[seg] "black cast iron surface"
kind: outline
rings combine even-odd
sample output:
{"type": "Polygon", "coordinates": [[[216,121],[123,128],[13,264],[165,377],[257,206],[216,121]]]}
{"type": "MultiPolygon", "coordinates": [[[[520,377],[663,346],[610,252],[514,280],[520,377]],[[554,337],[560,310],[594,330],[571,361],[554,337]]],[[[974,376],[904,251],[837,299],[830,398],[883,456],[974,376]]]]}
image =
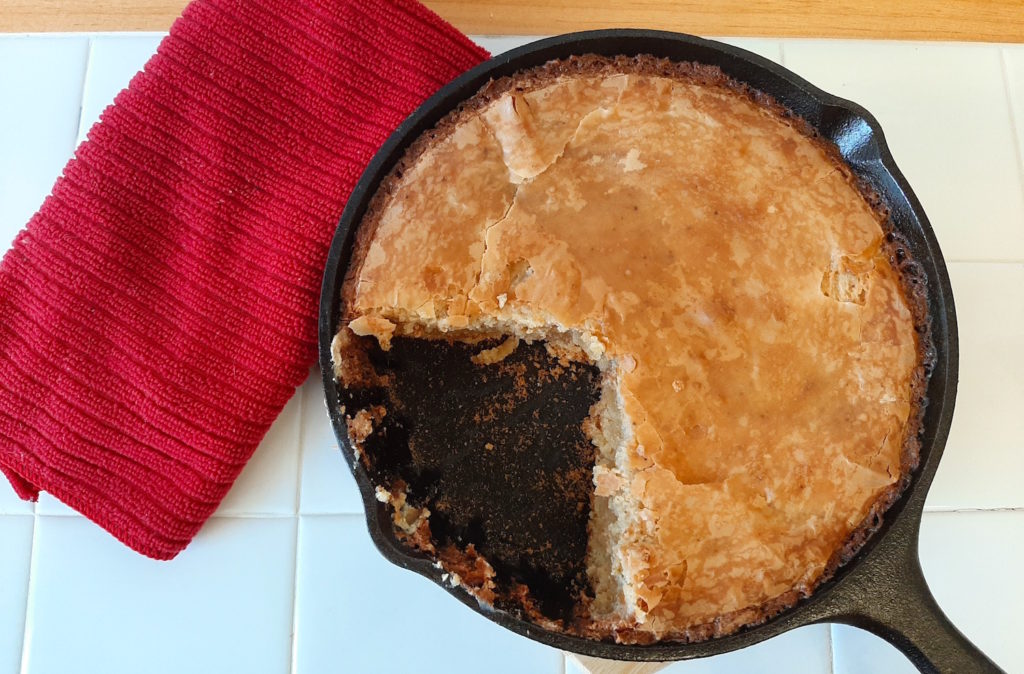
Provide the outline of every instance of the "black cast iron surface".
{"type": "Polygon", "coordinates": [[[819,622],[841,622],[870,630],[897,646],[924,672],[996,672],[1001,671],[948,621],[930,594],[919,566],[917,543],[923,505],[947,438],[955,401],[958,371],[958,345],[954,303],[945,263],[923,209],[891,157],[877,121],[862,107],[824,92],[773,62],[736,47],[681,34],[642,30],[607,30],[570,34],[535,42],[491,59],[456,79],[428,100],[396,130],[374,158],[350,197],[330,250],[323,283],[319,322],[320,358],[327,405],[338,438],[362,492],[369,530],[375,543],[387,560],[445,585],[431,561],[415,556],[395,540],[388,510],[375,500],[371,477],[355,462],[339,407],[344,395],[333,376],[330,343],[338,327],[341,287],[352,250],[354,232],[379,184],[414,140],[490,80],[555,59],[590,53],[609,56],[646,54],[719,66],[725,74],[769,95],[809,123],[824,138],[833,143],[853,172],[880,195],[895,228],[906,238],[912,257],[923,266],[928,285],[928,304],[937,359],[928,385],[920,464],[907,491],[887,514],[882,526],[854,558],[804,602],[761,625],[721,638],[693,644],[661,643],[643,646],[596,642],[544,630],[509,613],[484,608],[460,589],[448,590],[466,605],[509,629],[555,647],[591,656],[627,660],[677,660],[714,655],[749,646],[797,627],[819,622]]]}
{"type": "Polygon", "coordinates": [[[595,366],[574,362],[559,363],[540,343],[522,344],[499,364],[474,367],[471,356],[496,343],[466,344],[395,337],[387,353],[374,344],[369,351],[374,369],[389,376],[393,384],[382,388],[345,390],[342,394],[350,410],[384,401],[388,413],[364,443],[366,454],[374,458],[369,472],[374,484],[393,485],[398,479],[406,484],[407,501],[418,508],[428,508],[432,542],[440,550],[451,544],[465,550],[470,544],[495,568],[499,593],[496,606],[515,612],[519,608],[500,597],[513,594],[513,583],[529,587],[537,609],[548,619],[571,621],[581,589],[589,589],[585,565],[595,449],[581,428],[599,394],[600,374],[595,366]],[[358,400],[372,395],[379,400],[358,400]]]}

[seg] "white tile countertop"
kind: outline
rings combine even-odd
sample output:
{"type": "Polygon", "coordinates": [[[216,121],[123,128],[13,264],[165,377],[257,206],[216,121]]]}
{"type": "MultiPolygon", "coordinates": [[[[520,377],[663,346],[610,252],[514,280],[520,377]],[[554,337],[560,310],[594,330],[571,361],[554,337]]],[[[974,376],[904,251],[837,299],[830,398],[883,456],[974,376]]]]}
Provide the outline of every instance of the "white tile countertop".
{"type": "MultiPolygon", "coordinates": [[[[219,510],[188,549],[172,562],[155,562],[132,553],[94,525],[45,495],[37,505],[24,503],[0,480],[0,674],[180,672],[527,672],[539,674],[580,671],[559,652],[501,629],[447,596],[439,587],[384,560],[371,545],[361,513],[361,502],[332,434],[315,377],[300,388],[219,510]]],[[[778,61],[826,90],[862,104],[880,120],[893,154],[923,203],[949,264],[958,312],[961,344],[960,392],[951,436],[927,504],[920,541],[924,572],[939,603],[960,629],[1009,672],[1024,672],[1024,641],[1020,637],[1024,584],[1018,565],[1024,557],[1024,181],[1024,46],[788,40],[729,40],[778,61]]],[[[155,50],[160,34],[0,35],[0,252],[4,251],[50,190],[51,184],[99,114],[155,50]]],[[[915,671],[894,648],[866,633],[845,627],[815,625],[736,653],[670,666],[666,673],[798,672],[807,674],[915,671]]],[[[526,41],[518,38],[479,39],[495,53],[526,41]]]]}

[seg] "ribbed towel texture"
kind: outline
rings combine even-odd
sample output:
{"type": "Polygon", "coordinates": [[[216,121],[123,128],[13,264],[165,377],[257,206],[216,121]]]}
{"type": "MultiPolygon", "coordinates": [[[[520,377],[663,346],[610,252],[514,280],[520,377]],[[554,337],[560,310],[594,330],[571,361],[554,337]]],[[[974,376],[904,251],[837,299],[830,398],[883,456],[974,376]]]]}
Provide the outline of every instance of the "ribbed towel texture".
{"type": "Polygon", "coordinates": [[[378,146],[408,114],[439,87],[487,57],[487,53],[414,0],[197,0],[188,6],[148,64],[94,126],[44,203],[0,264],[0,468],[22,498],[32,499],[45,490],[105,528],[130,547],[152,558],[170,559],[183,549],[213,512],[315,360],[318,295],[329,243],[348,195],[378,146]]]}

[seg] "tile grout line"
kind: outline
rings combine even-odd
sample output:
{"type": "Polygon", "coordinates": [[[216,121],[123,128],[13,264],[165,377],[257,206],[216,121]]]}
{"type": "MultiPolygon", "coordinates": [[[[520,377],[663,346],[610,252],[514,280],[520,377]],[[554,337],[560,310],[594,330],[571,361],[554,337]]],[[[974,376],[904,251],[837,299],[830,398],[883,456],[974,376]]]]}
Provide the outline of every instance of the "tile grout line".
{"type": "Polygon", "coordinates": [[[291,633],[289,641],[289,670],[290,674],[295,674],[297,671],[297,657],[298,653],[296,648],[298,632],[298,581],[299,545],[301,522],[301,518],[295,515],[295,527],[293,567],[291,633]]]}
{"type": "Polygon", "coordinates": [[[1014,93],[1009,74],[1009,65],[1006,55],[1006,47],[999,47],[999,53],[1001,68],[1001,73],[1007,104],[1011,134],[1014,141],[1018,172],[1018,183],[1024,196],[1024,149],[1021,145],[1022,138],[1020,134],[1021,130],[1017,128],[1014,93]]]}
{"type": "MultiPolygon", "coordinates": [[[[296,513],[290,512],[230,512],[226,513],[215,513],[208,519],[215,520],[253,520],[266,519],[270,520],[275,519],[294,519],[297,517],[296,513]]],[[[66,516],[69,517],[78,515],[59,515],[55,514],[54,517],[66,516]]]]}
{"type": "Polygon", "coordinates": [[[964,514],[981,513],[985,514],[1004,513],[1024,513],[1024,507],[1017,506],[982,508],[938,508],[930,509],[926,506],[923,512],[925,514],[964,514]]]}
{"type": "Polygon", "coordinates": [[[94,47],[94,36],[88,37],[85,65],[83,73],[81,94],[79,104],[79,116],[76,134],[75,147],[72,152],[76,149],[80,139],[85,140],[82,136],[85,110],[84,105],[91,66],[94,47]]]}
{"type": "Polygon", "coordinates": [[[301,522],[300,511],[303,470],[306,447],[306,402],[305,385],[300,385],[295,394],[299,396],[298,405],[298,413],[299,426],[297,436],[298,450],[297,455],[297,468],[293,509],[295,521],[294,556],[293,563],[292,606],[289,668],[290,674],[296,674],[297,668],[298,606],[299,545],[301,522]]]}
{"type": "Polygon", "coordinates": [[[302,491],[304,461],[306,452],[306,406],[306,400],[305,387],[313,375],[310,375],[304,383],[297,390],[297,395],[300,396],[298,403],[298,413],[299,425],[297,442],[298,441],[297,473],[296,478],[296,490],[293,505],[293,510],[296,516],[300,515],[301,503],[301,489],[302,491]]]}
{"type": "Polygon", "coordinates": [[[957,258],[952,257],[944,259],[947,264],[967,264],[990,265],[1018,265],[1024,262],[1024,258],[993,258],[977,259],[957,258]]]}
{"type": "Polygon", "coordinates": [[[42,40],[54,38],[69,38],[82,37],[85,33],[91,37],[104,38],[121,38],[127,35],[133,37],[163,37],[169,34],[167,30],[160,31],[156,30],[98,30],[94,31],[78,30],[56,30],[52,31],[44,30],[41,31],[0,32],[0,40],[42,40]]]}
{"type": "Polygon", "coordinates": [[[29,557],[29,566],[26,581],[26,596],[23,617],[23,634],[19,672],[23,674],[29,674],[29,650],[31,641],[30,618],[34,617],[34,612],[32,599],[33,583],[37,561],[37,534],[39,515],[33,513],[33,526],[29,557]]]}
{"type": "Polygon", "coordinates": [[[836,666],[834,642],[834,631],[835,627],[833,623],[828,623],[827,640],[829,667],[830,674],[836,674],[836,666]]]}
{"type": "Polygon", "coordinates": [[[214,517],[243,519],[246,518],[286,518],[290,517],[313,518],[342,517],[352,516],[355,517],[365,517],[365,512],[361,511],[339,511],[305,512],[295,515],[280,514],[276,515],[271,514],[265,515],[222,515],[214,517]]]}
{"type": "MultiPolygon", "coordinates": [[[[38,528],[40,515],[38,505],[38,499],[32,505],[32,517],[33,521],[29,557],[29,566],[26,581],[26,596],[23,617],[23,629],[20,664],[19,668],[20,674],[29,674],[29,654],[32,636],[31,622],[34,617],[33,593],[35,572],[38,561],[38,528]]],[[[77,147],[83,120],[85,95],[89,72],[91,64],[93,47],[93,39],[91,35],[87,40],[84,68],[82,69],[81,90],[79,100],[78,121],[74,146],[72,148],[72,155],[77,147]]]]}

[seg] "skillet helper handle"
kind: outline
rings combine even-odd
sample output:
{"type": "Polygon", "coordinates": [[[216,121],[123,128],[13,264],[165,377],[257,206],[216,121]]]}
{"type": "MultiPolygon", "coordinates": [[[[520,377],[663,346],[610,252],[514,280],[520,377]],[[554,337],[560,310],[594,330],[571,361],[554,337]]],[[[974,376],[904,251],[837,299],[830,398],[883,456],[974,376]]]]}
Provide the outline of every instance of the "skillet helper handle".
{"type": "Polygon", "coordinates": [[[843,608],[832,615],[831,620],[851,625],[872,632],[895,646],[922,672],[928,674],[996,674],[1004,672],[957,629],[940,608],[929,589],[920,565],[917,541],[917,520],[904,518],[893,528],[905,528],[903,532],[891,531],[862,563],[841,591],[843,608]]]}

